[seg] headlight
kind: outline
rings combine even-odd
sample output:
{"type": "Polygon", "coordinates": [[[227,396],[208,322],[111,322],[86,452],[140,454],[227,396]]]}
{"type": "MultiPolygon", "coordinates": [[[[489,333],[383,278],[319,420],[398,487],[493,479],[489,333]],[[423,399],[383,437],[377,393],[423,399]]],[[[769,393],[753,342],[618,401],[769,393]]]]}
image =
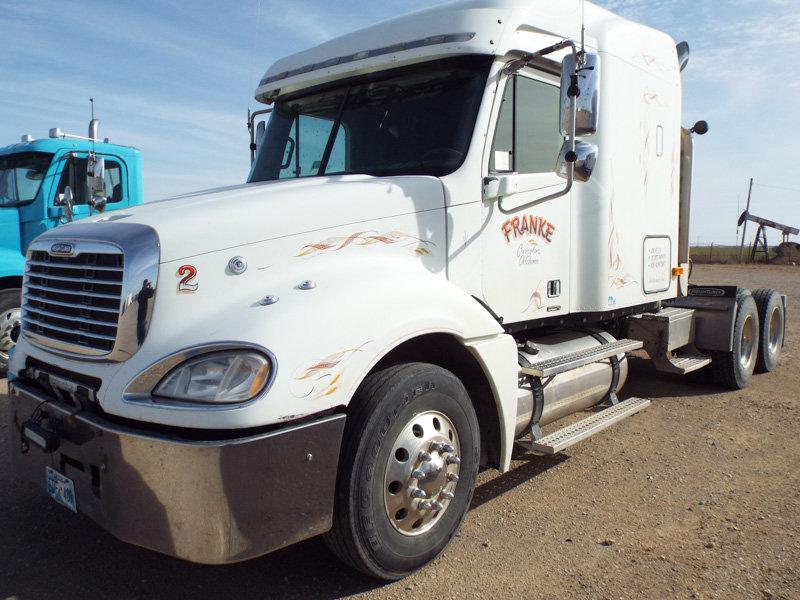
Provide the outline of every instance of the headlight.
{"type": "Polygon", "coordinates": [[[156,387],[153,395],[183,401],[213,403],[234,403],[247,401],[257,396],[265,387],[269,379],[271,368],[269,360],[260,354],[254,352],[238,351],[228,351],[199,356],[183,363],[167,374],[156,387]]]}

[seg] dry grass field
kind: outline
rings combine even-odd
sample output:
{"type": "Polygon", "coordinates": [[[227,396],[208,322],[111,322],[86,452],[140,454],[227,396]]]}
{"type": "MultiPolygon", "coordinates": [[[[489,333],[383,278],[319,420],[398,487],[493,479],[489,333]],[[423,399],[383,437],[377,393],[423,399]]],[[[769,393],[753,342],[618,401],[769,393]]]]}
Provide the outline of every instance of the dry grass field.
{"type": "Polygon", "coordinates": [[[0,404],[0,598],[38,599],[103,598],[333,598],[351,596],[370,598],[800,598],[800,365],[797,358],[800,341],[800,268],[696,265],[694,282],[781,288],[790,296],[788,339],[778,372],[757,376],[747,390],[735,392],[654,373],[647,364],[637,360],[623,396],[651,397],[652,407],[552,459],[519,453],[510,473],[482,472],[473,504],[462,531],[441,558],[408,579],[390,584],[370,580],[345,568],[330,556],[318,538],[247,563],[223,567],[192,565],[120,543],[88,520],[55,506],[34,487],[14,481],[9,473],[7,407],[0,404]]]}

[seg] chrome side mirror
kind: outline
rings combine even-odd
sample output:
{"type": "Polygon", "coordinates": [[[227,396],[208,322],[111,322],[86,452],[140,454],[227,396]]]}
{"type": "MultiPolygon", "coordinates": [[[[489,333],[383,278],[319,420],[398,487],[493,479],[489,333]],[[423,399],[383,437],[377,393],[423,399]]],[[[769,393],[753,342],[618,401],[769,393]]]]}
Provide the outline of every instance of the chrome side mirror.
{"type": "Polygon", "coordinates": [[[256,152],[257,148],[260,144],[265,132],[266,125],[266,121],[260,121],[256,126],[255,119],[260,115],[272,113],[273,109],[272,107],[252,112],[248,109],[248,116],[247,125],[250,137],[250,144],[249,146],[251,158],[251,166],[255,160],[256,152]]]}
{"type": "Polygon", "coordinates": [[[585,182],[589,180],[592,174],[596,164],[598,148],[593,144],[581,141],[576,141],[574,152],[570,149],[570,144],[567,140],[562,146],[558,159],[557,168],[557,172],[560,177],[567,179],[569,165],[571,162],[574,166],[573,177],[575,181],[585,182]]]}
{"type": "Polygon", "coordinates": [[[598,125],[599,112],[600,66],[599,55],[591,53],[579,53],[575,55],[567,55],[563,60],[562,65],[560,111],[560,119],[562,135],[569,136],[572,130],[572,114],[570,108],[571,103],[570,92],[577,91],[575,132],[575,136],[586,136],[596,134],[598,125]]]}
{"type": "Polygon", "coordinates": [[[70,186],[66,186],[63,193],[59,194],[59,195],[55,202],[56,206],[64,207],[64,217],[68,223],[74,220],[73,208],[74,198],[72,190],[70,186]]]}
{"type": "Polygon", "coordinates": [[[261,121],[257,124],[256,131],[256,146],[260,146],[266,130],[266,121],[261,121]]]}
{"type": "Polygon", "coordinates": [[[104,195],[105,191],[105,171],[104,158],[98,157],[94,154],[90,154],[87,160],[87,181],[88,195],[91,197],[104,195]]]}

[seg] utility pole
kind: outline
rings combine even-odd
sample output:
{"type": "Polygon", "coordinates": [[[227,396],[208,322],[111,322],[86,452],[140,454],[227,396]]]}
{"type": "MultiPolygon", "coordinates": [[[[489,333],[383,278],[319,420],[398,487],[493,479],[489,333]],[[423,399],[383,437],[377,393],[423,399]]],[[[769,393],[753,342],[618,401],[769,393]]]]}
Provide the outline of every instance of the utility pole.
{"type": "MultiPolygon", "coordinates": [[[[748,220],[746,218],[743,224],[742,238],[739,253],[739,263],[742,263],[743,255],[743,250],[746,237],[747,225],[748,220]]],[[[751,198],[753,183],[753,178],[750,179],[745,212],[749,215],[749,211],[751,198]]]]}

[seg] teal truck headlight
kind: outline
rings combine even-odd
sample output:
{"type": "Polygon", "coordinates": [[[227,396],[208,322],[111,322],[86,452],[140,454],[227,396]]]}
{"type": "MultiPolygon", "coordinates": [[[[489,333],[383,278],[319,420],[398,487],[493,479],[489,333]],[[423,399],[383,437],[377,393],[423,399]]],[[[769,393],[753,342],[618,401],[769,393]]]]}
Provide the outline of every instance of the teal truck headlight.
{"type": "Polygon", "coordinates": [[[181,401],[207,403],[234,403],[243,402],[253,399],[263,391],[269,381],[272,367],[269,359],[259,353],[247,351],[227,351],[203,355],[189,360],[176,367],[162,379],[153,392],[154,396],[181,401]]]}

